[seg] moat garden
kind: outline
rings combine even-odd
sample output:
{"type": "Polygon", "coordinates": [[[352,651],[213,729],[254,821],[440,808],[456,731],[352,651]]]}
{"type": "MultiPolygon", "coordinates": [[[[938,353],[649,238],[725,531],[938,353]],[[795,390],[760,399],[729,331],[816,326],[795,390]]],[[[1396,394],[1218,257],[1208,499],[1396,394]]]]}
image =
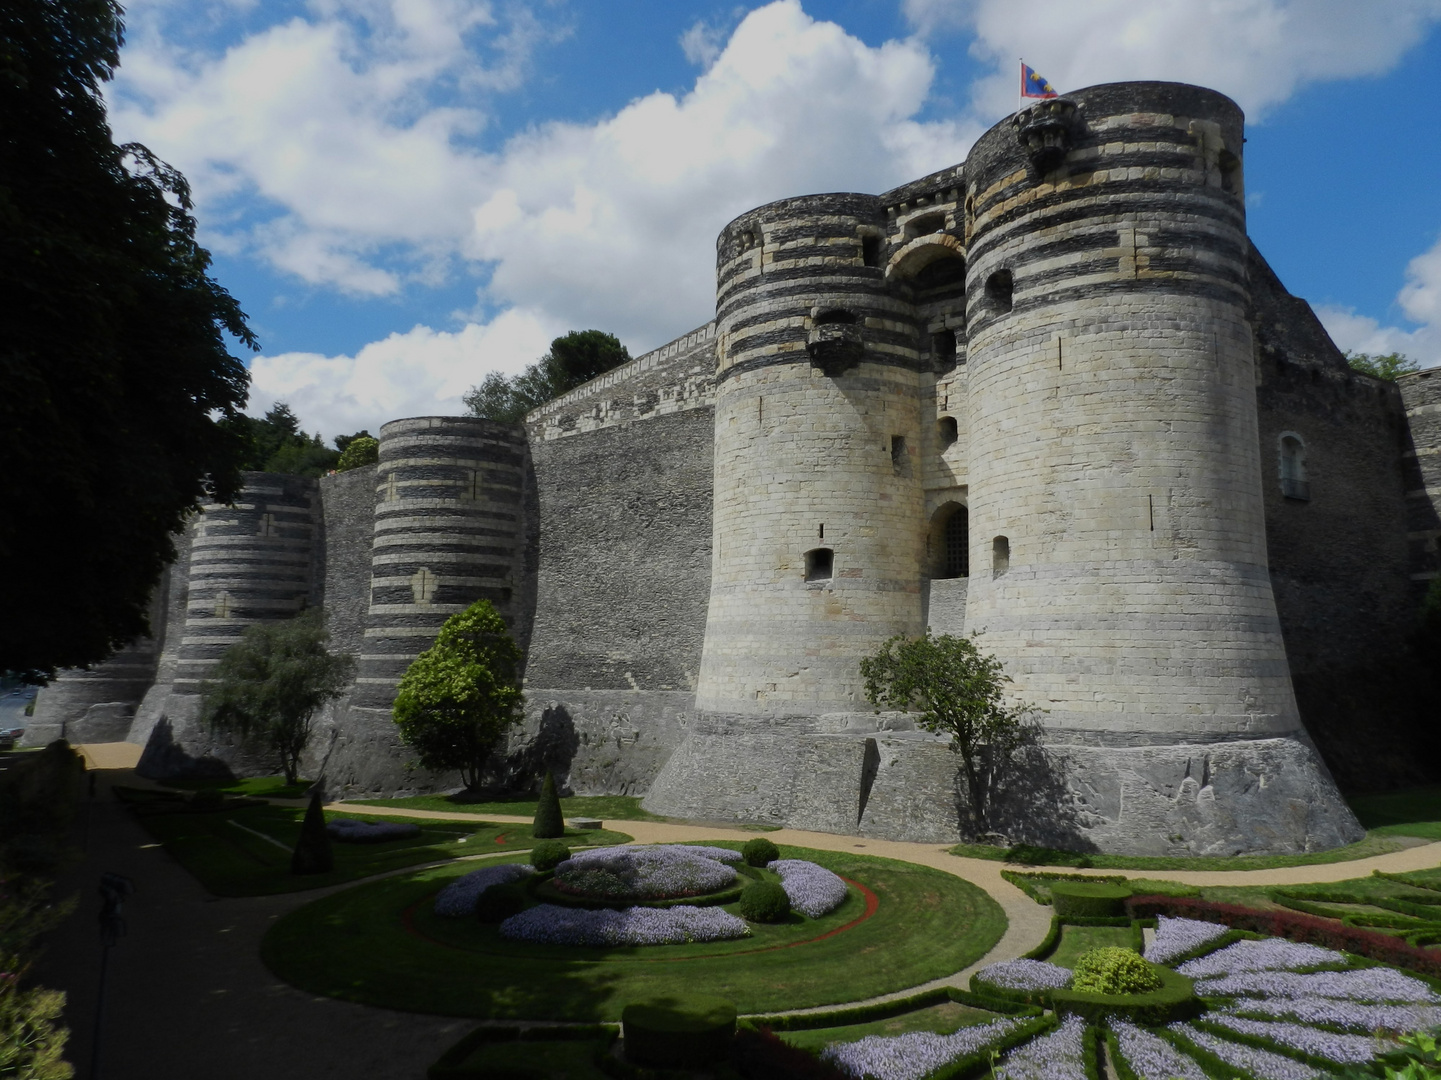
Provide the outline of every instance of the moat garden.
{"type": "Polygon", "coordinates": [[[279,980],[315,996],[408,1013],[465,1018],[474,1026],[428,1063],[430,1077],[824,1077],[889,1080],[995,1075],[1013,1080],[1304,1080],[1331,1075],[1433,1077],[1441,1067],[1427,1034],[1441,1028],[1441,856],[1441,791],[1418,792],[1357,806],[1372,831],[1350,850],[1224,870],[1208,861],[1085,858],[1037,849],[989,852],[838,837],[700,827],[659,820],[624,798],[564,800],[567,824],[560,839],[534,837],[535,802],[463,803],[441,796],[332,805],[323,812],[334,864],[320,874],[291,874],[292,853],[305,831],[301,790],[271,779],[175,788],[117,787],[140,823],[213,894],[227,898],[318,891],[276,919],[257,945],[263,962],[279,980]]]}

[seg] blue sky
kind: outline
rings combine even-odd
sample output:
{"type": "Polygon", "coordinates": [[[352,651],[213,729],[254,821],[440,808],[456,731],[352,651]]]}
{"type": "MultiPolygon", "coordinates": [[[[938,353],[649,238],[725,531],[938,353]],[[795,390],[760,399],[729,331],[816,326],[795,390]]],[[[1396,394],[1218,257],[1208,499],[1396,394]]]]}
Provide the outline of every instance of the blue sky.
{"type": "Polygon", "coordinates": [[[1441,76],[1441,0],[814,0],[742,5],[612,0],[133,0],[120,73],[107,92],[117,137],[142,141],[189,176],[217,276],[241,301],[264,348],[252,361],[252,412],[288,399],[307,427],[331,436],[407,415],[460,411],[459,395],[491,370],[517,371],[565,329],[597,327],[615,332],[638,355],[710,317],[714,234],[735,214],[769,199],[819,190],[881,190],[961,159],[975,137],[1014,109],[1014,59],[1020,54],[1060,89],[1131,78],[1167,78],[1210,85],[1238,99],[1249,116],[1246,173],[1251,234],[1289,288],[1313,303],[1342,348],[1405,352],[1430,365],[1441,360],[1441,117],[1424,103],[1441,76]]]}

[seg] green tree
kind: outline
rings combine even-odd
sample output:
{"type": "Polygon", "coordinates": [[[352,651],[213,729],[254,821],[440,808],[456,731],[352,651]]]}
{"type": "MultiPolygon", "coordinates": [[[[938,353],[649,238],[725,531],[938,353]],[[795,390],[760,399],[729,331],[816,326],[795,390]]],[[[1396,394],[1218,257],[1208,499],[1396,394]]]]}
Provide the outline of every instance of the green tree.
{"type": "Polygon", "coordinates": [[[214,727],[248,738],[259,738],[279,754],[287,785],[297,782],[299,758],[311,738],[314,713],[327,701],[340,695],[350,684],[354,663],[353,656],[328,652],[328,636],[320,609],[313,609],[288,620],[247,626],[239,640],[222,654],[211,678],[202,685],[202,719],[214,727]]]}
{"type": "Polygon", "coordinates": [[[244,469],[274,473],[318,477],[335,468],[340,457],[340,451],[326,447],[320,435],[308,436],[300,428],[299,420],[286,402],[278,402],[260,419],[242,414],[225,421],[225,425],[243,440],[246,449],[241,463],[244,469]]]}
{"type": "Polygon", "coordinates": [[[988,803],[998,777],[1029,734],[1029,719],[1036,710],[1028,705],[1007,706],[1004,687],[1011,681],[995,656],[982,654],[972,637],[933,636],[928,632],[920,638],[893,637],[873,656],[861,659],[860,666],[868,700],[875,706],[920,713],[919,722],[926,730],[950,735],[952,749],[960,754],[966,778],[974,833],[987,832],[988,803]]]}
{"type": "Polygon", "coordinates": [[[189,510],[211,499],[229,500],[238,489],[242,441],[215,419],[236,416],[248,395],[249,373],[227,350],[225,333],[247,347],[257,347],[238,303],[209,276],[210,255],[196,243],[190,191],[183,177],[138,144],[114,144],[99,87],[114,74],[122,38],[120,7],[112,0],[9,0],[0,7],[0,328],[0,506],[0,607],[11,614],[0,626],[0,667],[42,677],[57,667],[91,664],[146,631],[149,596],[175,552],[173,539],[189,510]]]}
{"type": "Polygon", "coordinates": [[[1420,364],[1399,353],[1379,354],[1354,353],[1347,351],[1346,357],[1351,368],[1376,377],[1390,381],[1394,381],[1401,375],[1420,370],[1420,364]]]}
{"type": "Polygon", "coordinates": [[[533,821],[532,835],[536,838],[550,839],[562,837],[564,833],[564,820],[553,772],[547,768],[544,778],[533,821]]]}
{"type": "MultiPolygon", "coordinates": [[[[336,465],[337,471],[347,471],[355,468],[378,463],[379,441],[363,433],[358,436],[348,440],[336,465]]],[[[337,444],[341,441],[338,437],[337,444]]]]}
{"type": "Polygon", "coordinates": [[[511,423],[520,422],[529,411],[630,360],[630,354],[615,336],[598,330],[573,331],[553,340],[549,351],[517,376],[509,377],[493,372],[464,396],[464,402],[474,416],[511,423]]]}
{"type": "Polygon", "coordinates": [[[486,761],[511,728],[520,721],[523,699],[518,680],[520,654],[501,617],[489,601],[482,600],[446,620],[433,646],[417,656],[400,681],[392,712],[404,742],[417,752],[420,765],[435,771],[459,770],[466,788],[478,787],[486,761]]]}

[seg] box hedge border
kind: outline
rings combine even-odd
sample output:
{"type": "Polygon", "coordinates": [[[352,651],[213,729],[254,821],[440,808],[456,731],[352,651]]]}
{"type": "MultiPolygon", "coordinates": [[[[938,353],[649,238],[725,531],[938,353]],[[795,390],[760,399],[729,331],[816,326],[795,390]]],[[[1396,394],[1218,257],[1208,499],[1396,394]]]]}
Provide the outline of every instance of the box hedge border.
{"type": "Polygon", "coordinates": [[[1133,917],[1147,917],[1162,914],[1218,923],[1237,929],[1319,945],[1348,952],[1433,978],[1441,978],[1441,952],[1409,944],[1397,937],[1287,910],[1262,911],[1237,905],[1159,895],[1133,897],[1125,903],[1133,917]]]}
{"type": "Polygon", "coordinates": [[[1124,903],[1133,893],[1126,885],[1106,882],[1082,882],[1064,881],[1051,886],[1052,905],[1057,914],[1067,919],[1086,918],[1120,918],[1125,912],[1124,903]]]}
{"type": "MultiPolygon", "coordinates": [[[[993,1054],[1003,1054],[1024,1042],[1048,1032],[1059,1024],[1059,1019],[1052,1014],[1024,1020],[1018,1027],[995,1042],[961,1057],[936,1070],[927,1076],[924,1080],[965,1080],[989,1071],[993,1054]]],[[[1097,1079],[1088,1072],[1088,1080],[1097,1079]]]]}
{"type": "Polygon", "coordinates": [[[844,1006],[802,1013],[778,1014],[761,1014],[742,1017],[738,1022],[739,1026],[752,1030],[791,1031],[846,1026],[890,1018],[948,1001],[1013,1017],[1032,1018],[1041,1015],[1041,1008],[997,995],[967,991],[956,987],[938,987],[901,998],[861,1005],[844,1006]]]}
{"type": "Polygon", "coordinates": [[[1205,1011],[1205,1004],[1195,995],[1193,980],[1166,967],[1152,965],[1164,982],[1160,989],[1142,994],[1122,994],[1112,995],[1066,990],[1049,991],[1052,1006],[1059,1015],[1077,1015],[1094,1024],[1107,1017],[1116,1016],[1144,1025],[1157,1025],[1194,1017],[1205,1011]]]}
{"type": "Polygon", "coordinates": [[[1001,870],[1001,877],[1023,891],[1037,903],[1050,906],[1051,902],[1049,892],[1036,887],[1048,881],[1064,881],[1097,882],[1112,884],[1124,884],[1129,880],[1123,875],[1089,875],[1001,870]]]}

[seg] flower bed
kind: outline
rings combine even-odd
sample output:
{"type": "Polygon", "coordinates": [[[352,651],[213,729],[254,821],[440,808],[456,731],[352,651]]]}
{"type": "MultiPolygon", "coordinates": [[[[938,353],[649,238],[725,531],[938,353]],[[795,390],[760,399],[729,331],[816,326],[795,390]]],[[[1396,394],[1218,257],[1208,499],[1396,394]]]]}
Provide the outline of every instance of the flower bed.
{"type": "Polygon", "coordinates": [[[1013,959],[992,964],[976,972],[972,978],[973,990],[979,986],[1021,991],[1039,991],[1060,989],[1069,985],[1072,977],[1071,970],[1044,961],[1029,959],[1013,959]]]}
{"type": "Polygon", "coordinates": [[[1378,1048],[1374,1037],[1351,1034],[1340,1034],[1293,1022],[1253,1020],[1221,1013],[1207,1022],[1244,1035],[1253,1036],[1270,1043],[1293,1049],[1340,1064],[1362,1064],[1371,1060],[1378,1048]]]}
{"type": "Polygon", "coordinates": [[[1361,1002],[1434,1003],[1441,1000],[1425,983],[1389,968],[1378,967],[1358,970],[1301,973],[1285,971],[1254,971],[1238,972],[1200,981],[1196,985],[1197,992],[1205,996],[1251,996],[1276,998],[1305,997],[1335,998],[1361,1002]]]}
{"type": "Polygon", "coordinates": [[[683,898],[701,896],[733,885],[738,877],[735,868],[711,854],[722,852],[739,862],[739,855],[726,849],[688,847],[679,844],[618,849],[602,849],[579,853],[557,865],[549,885],[568,896],[623,902],[683,898]]]}
{"type": "Polygon", "coordinates": [[[1319,1080],[1323,1075],[1318,1069],[1276,1053],[1232,1042],[1188,1024],[1176,1024],[1168,1028],[1228,1065],[1261,1080],[1319,1080]]]}
{"type": "Polygon", "coordinates": [[[1116,1040],[1116,1049],[1137,1080],[1208,1080],[1207,1074],[1196,1062],[1165,1040],[1138,1026],[1117,1018],[1113,1018],[1107,1023],[1116,1040]]]}
{"type": "Polygon", "coordinates": [[[769,868],[777,873],[794,909],[811,918],[820,918],[842,905],[849,894],[844,881],[834,873],[812,862],[790,859],[771,861],[769,868]]]}
{"type": "Polygon", "coordinates": [[[1225,935],[1228,929],[1220,924],[1184,918],[1173,918],[1162,915],[1158,917],[1158,924],[1155,939],[1145,951],[1144,958],[1153,963],[1164,964],[1191,952],[1201,946],[1225,935]]]}
{"type": "Polygon", "coordinates": [[[1275,938],[1240,941],[1207,956],[1188,961],[1178,966],[1177,971],[1193,978],[1201,978],[1241,972],[1294,970],[1327,966],[1348,966],[1347,958],[1340,953],[1319,946],[1275,938]]]}
{"type": "Polygon", "coordinates": [[[871,1035],[854,1042],[833,1044],[823,1051],[821,1057],[852,1077],[872,1077],[876,1080],[919,1080],[962,1057],[991,1046],[1020,1025],[1018,1020],[998,1020],[987,1024],[963,1028],[950,1035],[941,1035],[930,1032],[912,1032],[896,1036],[871,1035]]]}
{"type": "Polygon", "coordinates": [[[535,872],[530,866],[516,863],[509,863],[485,867],[467,874],[444,887],[435,898],[434,910],[437,915],[449,917],[466,917],[475,915],[477,902],[481,894],[492,885],[510,884],[535,872]]]}
{"type": "Polygon", "coordinates": [[[583,946],[637,946],[679,944],[728,940],[749,936],[751,932],[744,920],[715,907],[678,906],[662,909],[636,907],[623,910],[568,908],[542,903],[506,920],[499,926],[502,937],[535,943],[583,946]]]}
{"type": "Polygon", "coordinates": [[[1361,1032],[1372,1032],[1378,1029],[1412,1031],[1441,1026],[1441,1007],[1423,1004],[1370,1004],[1335,998],[1311,997],[1240,999],[1222,1010],[1237,1015],[1291,1019],[1313,1024],[1321,1024],[1361,1032]]]}
{"type": "Polygon", "coordinates": [[[364,822],[347,818],[335,818],[326,823],[326,830],[332,840],[344,843],[377,843],[400,839],[408,839],[421,835],[420,827],[412,823],[390,822],[364,822]]]}
{"type": "Polygon", "coordinates": [[[1088,1080],[1084,1060],[1086,1023],[1080,1017],[1067,1017],[1059,1028],[1050,1034],[1034,1040],[1011,1052],[994,1071],[998,1080],[1088,1080]]]}

